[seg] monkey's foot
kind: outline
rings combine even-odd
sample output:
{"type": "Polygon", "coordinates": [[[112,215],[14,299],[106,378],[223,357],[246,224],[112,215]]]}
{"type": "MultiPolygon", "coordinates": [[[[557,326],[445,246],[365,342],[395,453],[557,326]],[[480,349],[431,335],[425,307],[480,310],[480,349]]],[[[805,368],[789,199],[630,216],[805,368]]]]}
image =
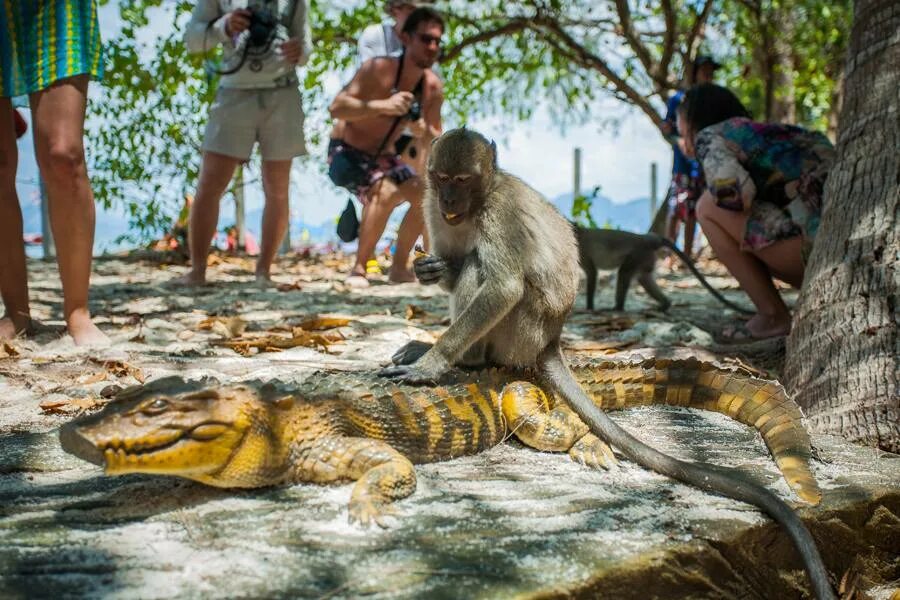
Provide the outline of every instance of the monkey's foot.
{"type": "Polygon", "coordinates": [[[438,376],[409,365],[399,365],[382,369],[377,373],[381,377],[386,377],[398,382],[414,385],[437,385],[438,376]]]}

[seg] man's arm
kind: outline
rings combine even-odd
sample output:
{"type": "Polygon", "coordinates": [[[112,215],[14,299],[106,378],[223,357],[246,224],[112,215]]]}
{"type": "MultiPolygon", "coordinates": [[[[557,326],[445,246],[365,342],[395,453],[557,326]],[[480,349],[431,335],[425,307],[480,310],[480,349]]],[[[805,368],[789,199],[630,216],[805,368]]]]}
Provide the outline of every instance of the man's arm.
{"type": "Polygon", "coordinates": [[[300,55],[298,59],[295,63],[299,66],[306,64],[312,52],[312,38],[308,15],[308,4],[307,0],[296,0],[296,7],[290,29],[291,38],[299,41],[300,55]]]}
{"type": "Polygon", "coordinates": [[[221,43],[231,43],[230,38],[227,34],[225,28],[227,15],[221,14],[216,0],[197,0],[192,12],[191,18],[186,27],[183,38],[188,52],[193,53],[203,53],[221,43]]]}
{"type": "Polygon", "coordinates": [[[364,63],[349,84],[338,94],[329,107],[330,114],[333,118],[348,121],[355,121],[385,116],[400,116],[408,112],[413,100],[413,94],[409,92],[398,92],[385,99],[365,99],[364,90],[371,88],[377,83],[377,70],[376,61],[381,59],[372,59],[364,63]]]}

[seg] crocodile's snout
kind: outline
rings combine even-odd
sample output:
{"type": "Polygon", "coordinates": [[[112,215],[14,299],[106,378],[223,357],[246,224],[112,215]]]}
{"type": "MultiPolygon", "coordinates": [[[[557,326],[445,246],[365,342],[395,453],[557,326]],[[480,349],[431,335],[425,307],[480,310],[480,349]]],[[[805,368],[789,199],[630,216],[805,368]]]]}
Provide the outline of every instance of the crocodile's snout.
{"type": "Polygon", "coordinates": [[[65,451],[94,464],[101,466],[105,465],[104,453],[96,447],[91,441],[82,434],[78,422],[70,422],[63,425],[60,429],[59,437],[62,447],[65,451]]]}

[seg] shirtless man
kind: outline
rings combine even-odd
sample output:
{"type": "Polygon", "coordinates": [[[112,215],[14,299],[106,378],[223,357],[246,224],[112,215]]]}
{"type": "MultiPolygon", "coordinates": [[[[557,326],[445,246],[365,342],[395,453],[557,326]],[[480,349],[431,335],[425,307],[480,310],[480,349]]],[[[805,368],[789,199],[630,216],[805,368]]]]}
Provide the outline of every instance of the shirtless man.
{"type": "Polygon", "coordinates": [[[393,210],[406,199],[411,200],[406,219],[413,219],[416,227],[402,227],[396,241],[396,249],[389,277],[393,281],[414,281],[415,277],[408,265],[408,258],[416,239],[423,228],[421,200],[423,191],[421,180],[412,169],[395,154],[394,143],[405,127],[428,149],[432,139],[441,133],[440,111],[443,98],[442,82],[430,69],[438,57],[444,25],[441,15],[429,7],[421,7],[410,13],[400,35],[406,49],[401,57],[375,57],[363,63],[351,82],[338,95],[330,106],[331,116],[344,122],[342,139],[332,141],[328,154],[332,174],[339,164],[344,175],[356,181],[345,187],[354,187],[364,207],[360,227],[358,252],[347,283],[359,287],[366,286],[366,259],[371,256],[393,210]]]}

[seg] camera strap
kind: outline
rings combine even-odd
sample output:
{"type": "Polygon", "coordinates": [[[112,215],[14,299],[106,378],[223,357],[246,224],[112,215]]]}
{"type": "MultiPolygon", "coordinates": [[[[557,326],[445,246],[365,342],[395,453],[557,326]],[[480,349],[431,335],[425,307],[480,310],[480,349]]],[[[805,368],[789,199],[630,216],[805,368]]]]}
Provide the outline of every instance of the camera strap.
{"type": "MultiPolygon", "coordinates": [[[[383,139],[375,154],[376,159],[379,157],[400,123],[405,117],[405,115],[398,115],[395,119],[391,127],[383,139]]],[[[397,73],[395,79],[392,89],[392,93],[400,92],[399,85],[402,73],[405,55],[405,47],[399,58],[397,73]]],[[[423,90],[424,80],[424,73],[412,91],[415,98],[421,101],[421,95],[423,90]]]]}

